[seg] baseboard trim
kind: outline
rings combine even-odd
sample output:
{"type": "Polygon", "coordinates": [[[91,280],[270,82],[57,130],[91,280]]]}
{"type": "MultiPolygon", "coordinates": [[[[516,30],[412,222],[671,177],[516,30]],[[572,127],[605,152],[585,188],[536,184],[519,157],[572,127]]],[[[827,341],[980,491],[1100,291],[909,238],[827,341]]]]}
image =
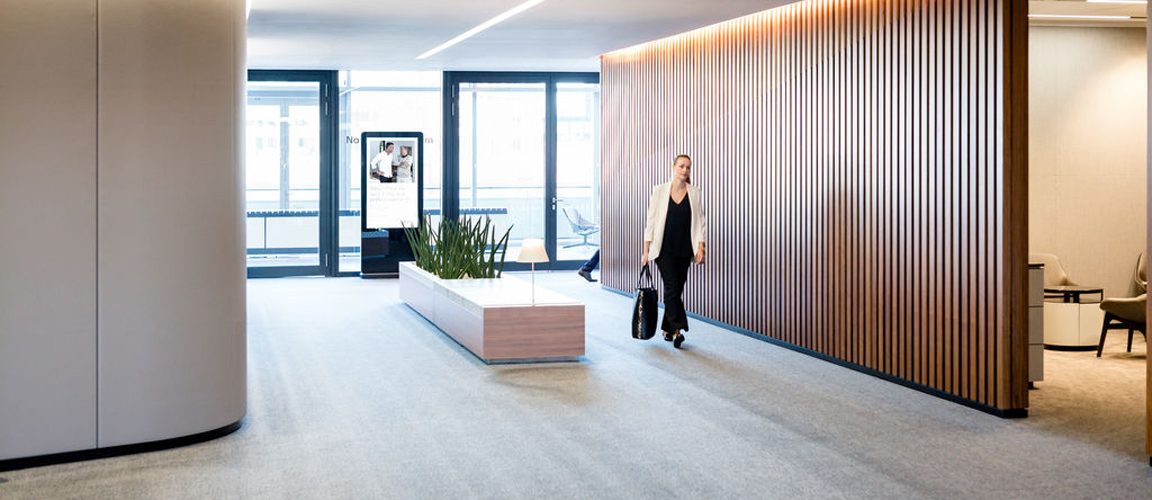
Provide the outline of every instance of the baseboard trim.
{"type": "Polygon", "coordinates": [[[51,454],[29,457],[0,460],[0,472],[4,472],[53,465],[158,451],[186,446],[216,439],[230,434],[240,429],[243,425],[244,418],[223,427],[191,435],[142,443],[51,454]]]}
{"type": "MultiPolygon", "coordinates": [[[[1028,416],[1028,409],[1001,409],[970,400],[921,384],[878,371],[874,369],[843,360],[806,348],[765,336],[756,332],[692,313],[688,313],[688,317],[758,340],[794,351],[893,383],[986,413],[1003,418],[1024,418],[1028,416]]],[[[604,290],[628,297],[632,297],[631,293],[613,288],[606,285],[601,285],[604,290]]]]}
{"type": "Polygon", "coordinates": [[[1098,350],[1098,346],[1094,345],[1090,346],[1070,346],[1056,345],[1044,344],[1044,349],[1054,351],[1094,351],[1098,350]]]}

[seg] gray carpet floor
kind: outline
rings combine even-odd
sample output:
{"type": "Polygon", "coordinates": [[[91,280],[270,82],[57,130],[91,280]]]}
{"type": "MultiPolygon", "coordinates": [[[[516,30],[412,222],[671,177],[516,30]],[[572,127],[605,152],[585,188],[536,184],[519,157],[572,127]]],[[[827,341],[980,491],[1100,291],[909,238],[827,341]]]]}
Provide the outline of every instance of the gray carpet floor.
{"type": "Polygon", "coordinates": [[[1086,353],[1061,353],[1049,362],[1049,378],[1033,395],[1033,418],[1008,421],[700,322],[693,322],[686,350],[678,351],[658,338],[642,343],[626,336],[631,302],[566,272],[538,275],[539,284],[581,299],[587,304],[587,358],[581,363],[486,366],[398,301],[396,281],[312,278],[257,280],[249,282],[249,412],[244,428],[226,438],[175,450],[3,473],[0,498],[904,498],[1149,498],[1152,494],[1152,470],[1143,451],[1143,340],[1127,355],[1116,333],[1103,360],[1086,353]],[[1114,397],[1139,399],[1102,410],[1114,397]]]}

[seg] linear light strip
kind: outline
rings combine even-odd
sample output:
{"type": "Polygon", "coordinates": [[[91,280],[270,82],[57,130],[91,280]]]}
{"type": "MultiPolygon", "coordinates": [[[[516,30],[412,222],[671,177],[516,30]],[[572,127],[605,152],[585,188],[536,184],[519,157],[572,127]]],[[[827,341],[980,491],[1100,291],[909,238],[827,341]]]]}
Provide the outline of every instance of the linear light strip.
{"type": "Polygon", "coordinates": [[[1134,18],[1132,16],[1104,15],[1070,15],[1048,14],[1030,14],[1028,18],[1035,19],[1070,20],[1129,20],[1134,18]]]}
{"type": "Polygon", "coordinates": [[[545,1],[546,0],[528,0],[467,31],[428,51],[418,56],[416,59],[425,59],[459,43],[464,40],[470,37],[533,7],[545,1]]]}

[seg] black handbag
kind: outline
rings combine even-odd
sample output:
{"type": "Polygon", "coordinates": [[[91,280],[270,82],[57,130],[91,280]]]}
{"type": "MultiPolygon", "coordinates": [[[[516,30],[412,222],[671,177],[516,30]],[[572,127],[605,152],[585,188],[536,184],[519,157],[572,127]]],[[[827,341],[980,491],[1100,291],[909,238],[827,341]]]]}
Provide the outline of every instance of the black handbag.
{"type": "Polygon", "coordinates": [[[635,300],[632,321],[631,334],[634,339],[646,340],[654,337],[657,327],[658,295],[648,265],[644,265],[641,270],[634,294],[635,300]]]}

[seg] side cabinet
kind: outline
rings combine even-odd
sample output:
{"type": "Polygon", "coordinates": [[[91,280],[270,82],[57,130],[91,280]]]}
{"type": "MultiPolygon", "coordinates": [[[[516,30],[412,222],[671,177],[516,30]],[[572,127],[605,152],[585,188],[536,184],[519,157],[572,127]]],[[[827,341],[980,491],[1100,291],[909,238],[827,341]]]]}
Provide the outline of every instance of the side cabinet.
{"type": "Polygon", "coordinates": [[[1042,264],[1029,264],[1029,291],[1028,296],[1029,318],[1029,351],[1028,364],[1029,382],[1042,381],[1044,372],[1044,297],[1043,290],[1044,270],[1042,264]]]}

